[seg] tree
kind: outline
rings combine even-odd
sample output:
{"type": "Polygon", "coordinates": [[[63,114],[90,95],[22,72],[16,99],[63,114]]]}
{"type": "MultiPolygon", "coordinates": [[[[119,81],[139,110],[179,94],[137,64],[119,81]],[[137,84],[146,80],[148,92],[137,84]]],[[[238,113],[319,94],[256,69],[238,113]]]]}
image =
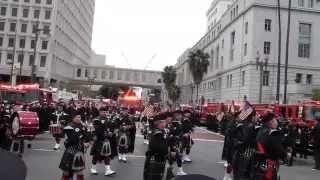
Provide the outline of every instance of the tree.
{"type": "Polygon", "coordinates": [[[177,85],[173,85],[169,88],[168,95],[170,99],[171,99],[173,103],[176,103],[179,98],[180,98],[181,92],[180,87],[176,86],[177,85]]]}
{"type": "Polygon", "coordinates": [[[167,66],[163,69],[165,70],[162,72],[163,83],[164,83],[166,89],[169,90],[170,87],[175,84],[176,79],[177,75],[176,70],[173,66],[167,66]]]}
{"type": "Polygon", "coordinates": [[[199,86],[201,83],[205,74],[207,73],[209,64],[210,64],[209,60],[207,60],[211,57],[207,54],[209,53],[204,53],[204,52],[198,49],[198,50],[190,52],[188,61],[189,65],[189,68],[195,84],[196,84],[197,92],[196,102],[199,103],[198,100],[198,94],[199,86]]]}
{"type": "Polygon", "coordinates": [[[99,94],[104,97],[108,99],[111,99],[116,100],[118,98],[119,94],[119,90],[118,88],[110,87],[109,87],[105,85],[103,85],[99,90],[99,94]]]}
{"type": "Polygon", "coordinates": [[[320,101],[320,88],[315,88],[317,89],[313,89],[313,90],[312,93],[313,91],[312,100],[316,101],[320,101]]]}

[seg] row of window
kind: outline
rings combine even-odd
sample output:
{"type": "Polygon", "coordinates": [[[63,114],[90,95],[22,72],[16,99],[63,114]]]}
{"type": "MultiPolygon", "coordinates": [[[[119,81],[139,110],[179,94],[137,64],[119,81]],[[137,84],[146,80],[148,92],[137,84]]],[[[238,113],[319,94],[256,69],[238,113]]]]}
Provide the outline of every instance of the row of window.
{"type": "Polygon", "coordinates": [[[319,0],[298,0],[298,6],[303,7],[307,6],[305,7],[309,8],[313,8],[315,3],[316,2],[314,1],[319,2],[319,0]]]}
{"type": "MultiPolygon", "coordinates": [[[[10,0],[13,2],[18,2],[31,3],[40,4],[44,1],[45,1],[47,5],[51,5],[52,4],[52,0],[10,0]]],[[[11,1],[9,0],[3,0],[6,1],[11,1]]]]}
{"type": "MultiPolygon", "coordinates": [[[[109,79],[112,80],[121,80],[130,81],[132,76],[132,74],[131,72],[117,71],[117,77],[115,77],[115,71],[111,70],[108,70],[109,72],[109,79]],[[122,76],[125,75],[125,77],[122,76]]],[[[93,71],[93,77],[95,78],[100,77],[100,79],[104,79],[103,80],[108,78],[107,75],[107,70],[104,70],[103,69],[100,71],[100,75],[99,77],[98,70],[96,69],[94,70],[93,71]]],[[[140,73],[138,72],[133,72],[133,80],[134,82],[138,82],[140,78],[139,77],[140,73]]],[[[84,77],[89,78],[93,78],[91,77],[90,77],[90,73],[89,69],[85,69],[84,72],[84,77]]],[[[141,76],[141,82],[146,82],[147,80],[147,75],[144,73],[142,73],[141,76]]],[[[78,68],[76,72],[76,76],[78,77],[82,77],[82,69],[78,68]]],[[[149,81],[153,79],[151,74],[150,78],[149,76],[149,81]]]]}
{"type": "MultiPolygon", "coordinates": [[[[15,55],[19,56],[18,57],[18,62],[22,64],[21,65],[22,68],[26,61],[28,57],[28,66],[32,66],[34,63],[34,55],[32,54],[26,55],[22,53],[20,53],[15,55]]],[[[9,52],[5,54],[0,52],[0,64],[6,64],[6,60],[12,60],[13,58],[13,53],[9,52]],[[5,57],[2,57],[3,56],[5,57]]],[[[43,68],[44,67],[46,67],[47,56],[41,55],[40,57],[40,61],[39,66],[43,68]]]]}
{"type": "MultiPolygon", "coordinates": [[[[27,39],[25,38],[20,38],[16,43],[18,42],[19,44],[18,48],[26,48],[26,43],[27,39]]],[[[43,50],[47,50],[48,48],[48,41],[46,40],[42,40],[41,43],[41,49],[43,50]]],[[[14,37],[9,37],[8,39],[8,43],[7,47],[14,47],[15,42],[14,41],[14,37]]],[[[33,39],[30,40],[30,45],[29,47],[30,49],[34,49],[35,47],[35,40],[33,39]]],[[[0,46],[1,48],[4,44],[4,38],[2,37],[0,37],[0,46]]]]}
{"type": "MultiPolygon", "coordinates": [[[[23,22],[25,21],[20,22],[20,28],[17,27],[17,22],[8,21],[8,23],[4,22],[5,21],[0,21],[0,31],[6,31],[6,28],[8,25],[8,29],[7,29],[9,32],[13,32],[14,33],[17,29],[17,32],[22,33],[28,33],[28,22],[23,22]]],[[[44,29],[43,33],[46,34],[50,34],[50,24],[43,24],[43,28],[41,29],[44,29]]],[[[37,24],[33,23],[30,23],[29,27],[31,27],[29,33],[35,33],[38,27],[37,28],[37,24]]],[[[19,26],[19,23],[18,24],[19,26]]]]}
{"type": "MultiPolygon", "coordinates": [[[[20,17],[25,18],[29,18],[30,16],[35,19],[39,19],[40,17],[41,12],[41,8],[33,8],[33,12],[34,13],[30,14],[30,8],[29,8],[23,7],[25,8],[21,8],[21,13],[20,17]]],[[[17,17],[18,15],[18,7],[14,6],[12,7],[11,8],[11,17],[17,17]]],[[[48,10],[44,9],[44,19],[49,20],[51,19],[51,10],[48,10]]],[[[0,15],[2,16],[6,16],[7,14],[7,7],[5,6],[1,6],[0,11],[0,15]]]]}

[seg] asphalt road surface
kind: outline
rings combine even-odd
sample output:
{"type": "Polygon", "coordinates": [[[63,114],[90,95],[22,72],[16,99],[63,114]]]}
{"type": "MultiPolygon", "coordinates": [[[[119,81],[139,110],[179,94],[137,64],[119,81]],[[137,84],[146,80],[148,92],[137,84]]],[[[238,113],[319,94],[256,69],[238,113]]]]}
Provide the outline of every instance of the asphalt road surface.
{"type": "MultiPolygon", "coordinates": [[[[192,163],[184,164],[183,167],[185,172],[191,174],[203,174],[221,180],[223,179],[225,169],[223,166],[224,161],[221,160],[221,154],[223,143],[223,137],[203,129],[197,128],[193,136],[195,140],[195,144],[192,148],[191,153],[192,163]]],[[[27,180],[57,180],[61,179],[61,171],[58,167],[63,153],[63,147],[59,151],[54,151],[53,149],[55,142],[50,134],[43,134],[33,141],[31,149],[26,149],[23,159],[28,167],[28,173],[27,180]]],[[[119,163],[117,159],[113,160],[111,163],[111,169],[116,171],[116,174],[110,177],[104,177],[104,165],[100,164],[97,166],[99,174],[97,175],[91,175],[89,171],[91,167],[91,157],[88,152],[86,155],[86,161],[87,167],[85,171],[85,180],[100,180],[104,179],[123,180],[142,180],[142,176],[144,161],[144,155],[147,147],[143,143],[143,139],[141,135],[137,134],[135,150],[134,154],[127,158],[128,162],[126,163],[119,163]]],[[[281,166],[280,172],[281,176],[281,180],[299,180],[303,179],[314,180],[318,180],[320,175],[320,171],[311,171],[313,163],[310,157],[308,160],[301,159],[297,159],[295,166],[291,167],[281,166]]]]}

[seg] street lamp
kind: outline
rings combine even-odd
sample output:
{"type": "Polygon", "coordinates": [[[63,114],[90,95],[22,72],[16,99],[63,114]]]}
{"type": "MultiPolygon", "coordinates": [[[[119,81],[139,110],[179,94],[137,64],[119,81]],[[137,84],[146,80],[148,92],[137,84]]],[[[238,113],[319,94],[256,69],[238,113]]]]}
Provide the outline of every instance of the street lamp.
{"type": "Polygon", "coordinates": [[[34,31],[35,35],[35,43],[34,48],[33,59],[33,63],[31,67],[31,83],[33,83],[36,81],[35,68],[36,70],[35,65],[36,56],[37,44],[38,38],[40,34],[41,30],[42,31],[46,34],[48,35],[51,30],[47,29],[39,29],[39,21],[37,21],[36,28],[34,31]]]}
{"type": "Polygon", "coordinates": [[[90,94],[91,92],[91,88],[92,84],[89,82],[94,82],[95,77],[93,75],[92,78],[90,74],[88,77],[89,87],[90,85],[89,90],[90,94]]]}
{"type": "Polygon", "coordinates": [[[269,54],[265,54],[265,58],[264,60],[266,61],[260,61],[260,56],[259,51],[257,51],[256,58],[256,69],[257,71],[260,70],[260,78],[259,95],[259,103],[261,103],[262,99],[262,95],[263,79],[263,75],[264,71],[268,70],[267,69],[269,57],[269,54]]]}

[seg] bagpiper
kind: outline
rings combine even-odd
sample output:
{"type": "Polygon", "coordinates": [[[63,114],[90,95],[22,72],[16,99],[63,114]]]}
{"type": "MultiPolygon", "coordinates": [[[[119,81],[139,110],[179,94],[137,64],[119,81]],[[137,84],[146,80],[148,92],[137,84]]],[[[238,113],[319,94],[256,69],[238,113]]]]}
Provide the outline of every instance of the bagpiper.
{"type": "Polygon", "coordinates": [[[118,136],[118,145],[119,161],[127,162],[126,157],[128,152],[129,153],[133,153],[134,149],[135,133],[136,129],[135,124],[129,116],[128,114],[128,110],[127,108],[123,108],[122,114],[122,118],[120,120],[118,136]]]}
{"type": "Polygon", "coordinates": [[[60,148],[61,137],[62,139],[64,136],[62,129],[67,125],[67,120],[69,115],[64,112],[63,109],[63,107],[60,103],[54,113],[52,113],[52,120],[50,123],[50,127],[49,125],[50,131],[55,139],[56,143],[54,147],[54,151],[55,150],[61,149],[60,148]]]}
{"type": "Polygon", "coordinates": [[[63,130],[67,137],[64,143],[66,148],[63,155],[60,163],[59,168],[63,171],[62,180],[72,180],[75,173],[76,175],[77,173],[77,180],[84,180],[83,170],[85,169],[85,161],[84,154],[88,148],[90,139],[88,139],[88,136],[86,127],[81,121],[81,113],[75,113],[72,118],[72,122],[66,126],[63,130]]]}
{"type": "Polygon", "coordinates": [[[182,146],[185,153],[185,154],[183,157],[182,162],[192,162],[189,155],[191,150],[191,148],[194,143],[191,137],[191,133],[194,132],[194,128],[190,120],[191,112],[190,110],[184,110],[183,115],[184,113],[184,117],[182,119],[182,123],[181,121],[182,127],[182,135],[183,133],[182,142],[182,146]]]}
{"type": "Polygon", "coordinates": [[[175,157],[177,152],[173,152],[169,150],[169,148],[167,136],[164,129],[165,129],[166,125],[166,116],[164,115],[156,115],[154,118],[154,130],[152,135],[150,141],[148,149],[146,153],[146,158],[144,168],[143,176],[143,180],[168,180],[172,179],[173,175],[172,173],[172,169],[168,163],[167,158],[168,160],[168,156],[175,157]]]}
{"type": "Polygon", "coordinates": [[[92,163],[91,174],[98,174],[96,166],[97,163],[103,161],[105,165],[106,170],[105,171],[105,175],[108,176],[116,173],[114,172],[116,171],[112,171],[110,165],[110,158],[112,154],[112,147],[116,147],[115,141],[113,141],[116,131],[116,129],[108,124],[108,120],[106,116],[106,113],[107,109],[105,108],[100,108],[99,113],[99,117],[93,119],[93,123],[95,131],[94,130],[93,145],[90,154],[92,157],[92,163]],[[110,143],[113,142],[115,143],[110,143]]]}

